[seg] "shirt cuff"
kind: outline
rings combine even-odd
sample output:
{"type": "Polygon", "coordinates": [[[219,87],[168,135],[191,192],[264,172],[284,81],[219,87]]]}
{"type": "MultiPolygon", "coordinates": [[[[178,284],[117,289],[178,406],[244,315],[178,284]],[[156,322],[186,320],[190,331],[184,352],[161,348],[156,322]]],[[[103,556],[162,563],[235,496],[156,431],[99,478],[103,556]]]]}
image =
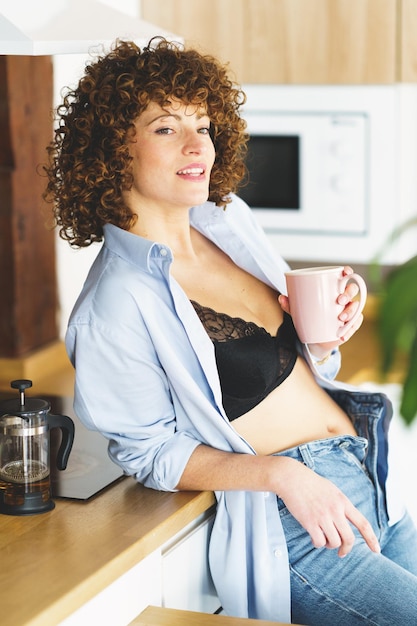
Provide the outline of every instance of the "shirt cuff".
{"type": "Polygon", "coordinates": [[[304,353],[310,365],[317,373],[321,377],[327,380],[334,380],[339,372],[341,364],[341,354],[339,348],[335,348],[327,355],[323,359],[318,359],[311,354],[307,344],[303,344],[304,353]]]}

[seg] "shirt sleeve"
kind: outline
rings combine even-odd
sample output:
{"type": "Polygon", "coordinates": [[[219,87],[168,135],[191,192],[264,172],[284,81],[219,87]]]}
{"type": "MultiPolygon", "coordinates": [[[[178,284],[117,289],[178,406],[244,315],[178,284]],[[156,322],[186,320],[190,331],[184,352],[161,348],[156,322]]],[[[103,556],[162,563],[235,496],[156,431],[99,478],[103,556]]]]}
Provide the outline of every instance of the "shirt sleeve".
{"type": "Polygon", "coordinates": [[[317,376],[328,381],[332,381],[336,378],[341,366],[341,354],[338,348],[333,349],[330,354],[329,358],[321,362],[311,354],[307,344],[303,344],[303,352],[306,359],[311,368],[316,375],[317,376]]]}
{"type": "Polygon", "coordinates": [[[68,353],[76,371],[74,410],[86,427],[101,432],[109,441],[109,455],[124,471],[146,486],[159,490],[175,491],[189,458],[196,447],[201,443],[191,429],[178,430],[176,417],[169,384],[144,325],[139,320],[134,332],[121,323],[113,327],[102,326],[98,323],[72,323],[68,328],[66,340],[68,353]]]}

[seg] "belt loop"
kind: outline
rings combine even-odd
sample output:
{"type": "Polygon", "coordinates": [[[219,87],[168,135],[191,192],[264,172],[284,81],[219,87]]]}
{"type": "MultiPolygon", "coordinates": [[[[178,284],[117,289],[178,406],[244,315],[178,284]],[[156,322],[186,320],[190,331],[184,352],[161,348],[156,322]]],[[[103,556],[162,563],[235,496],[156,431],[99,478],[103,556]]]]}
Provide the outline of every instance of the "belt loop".
{"type": "Polygon", "coordinates": [[[315,468],[314,467],[314,463],[313,458],[310,452],[308,444],[303,444],[299,446],[299,451],[303,461],[305,465],[311,469],[315,468]]]}

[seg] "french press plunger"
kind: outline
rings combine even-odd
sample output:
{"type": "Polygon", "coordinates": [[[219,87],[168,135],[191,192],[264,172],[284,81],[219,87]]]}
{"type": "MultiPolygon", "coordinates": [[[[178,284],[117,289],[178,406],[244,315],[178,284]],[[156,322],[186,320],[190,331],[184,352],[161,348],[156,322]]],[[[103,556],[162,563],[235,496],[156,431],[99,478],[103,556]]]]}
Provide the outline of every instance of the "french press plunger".
{"type": "Polygon", "coordinates": [[[62,432],[61,442],[57,455],[57,468],[62,471],[66,468],[74,437],[74,424],[70,417],[62,415],[51,415],[51,404],[45,400],[33,398],[25,398],[25,390],[33,385],[31,380],[16,380],[11,382],[11,387],[19,390],[21,398],[7,400],[0,403],[0,513],[12,515],[29,515],[49,511],[55,506],[51,497],[50,474],[50,429],[58,427],[62,432]]]}

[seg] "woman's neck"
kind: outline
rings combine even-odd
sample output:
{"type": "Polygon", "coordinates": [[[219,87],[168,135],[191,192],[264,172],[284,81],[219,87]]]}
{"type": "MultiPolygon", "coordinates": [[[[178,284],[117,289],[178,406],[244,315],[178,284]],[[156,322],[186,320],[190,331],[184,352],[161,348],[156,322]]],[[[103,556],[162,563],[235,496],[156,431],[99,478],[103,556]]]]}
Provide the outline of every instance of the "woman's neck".
{"type": "Polygon", "coordinates": [[[180,211],[163,215],[149,214],[145,212],[140,213],[136,222],[130,230],[132,233],[153,241],[157,241],[166,245],[172,250],[175,258],[184,257],[193,257],[195,254],[195,239],[194,232],[190,225],[189,218],[189,210],[181,212],[180,211]]]}

